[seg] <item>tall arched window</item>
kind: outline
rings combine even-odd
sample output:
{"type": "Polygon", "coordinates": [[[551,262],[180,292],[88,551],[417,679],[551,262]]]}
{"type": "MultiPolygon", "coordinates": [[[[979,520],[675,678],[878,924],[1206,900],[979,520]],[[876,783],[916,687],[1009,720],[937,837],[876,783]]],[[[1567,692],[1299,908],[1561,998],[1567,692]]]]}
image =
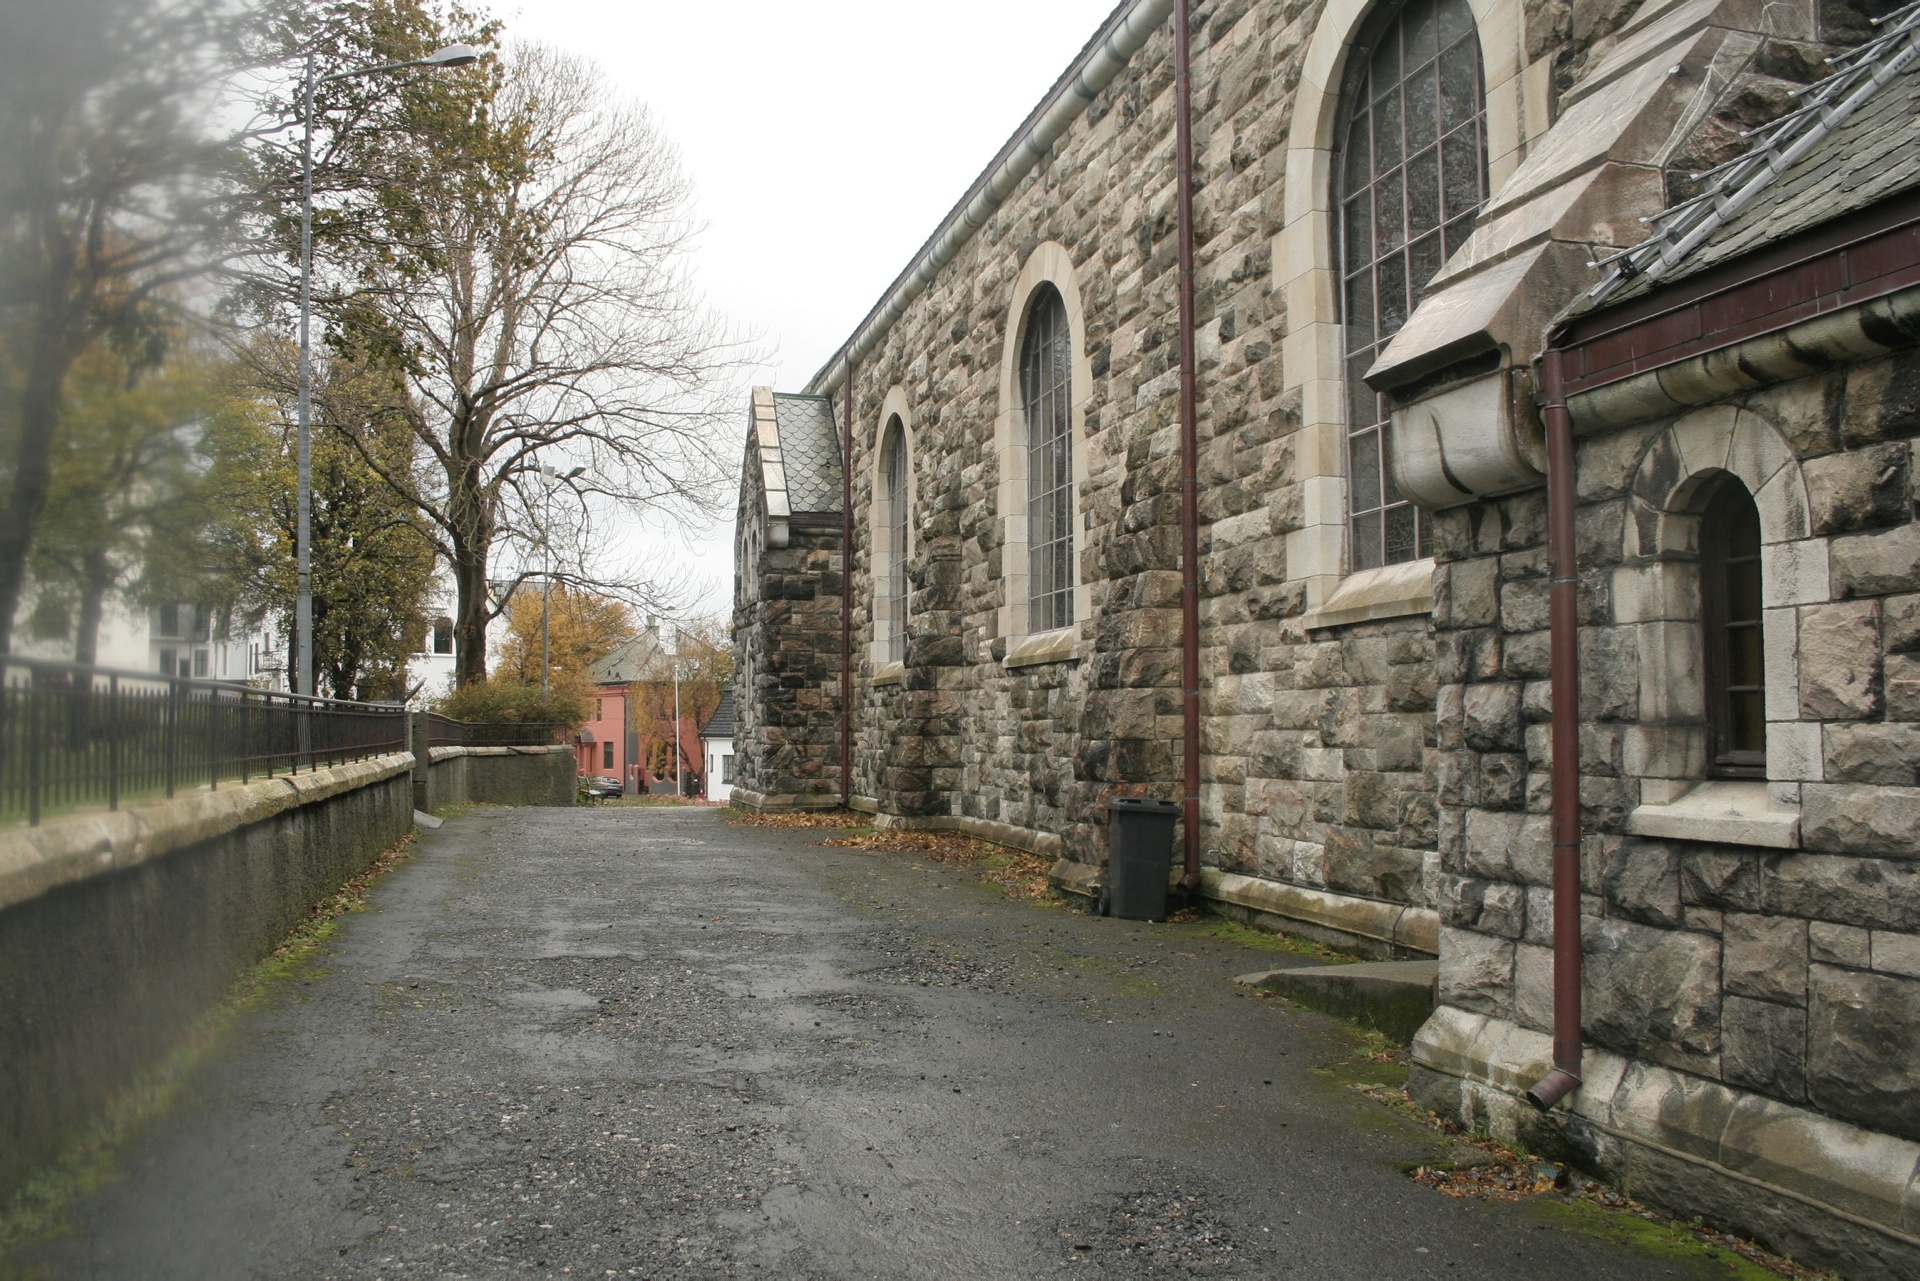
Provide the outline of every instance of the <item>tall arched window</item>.
{"type": "Polygon", "coordinates": [[[1029,630],[1036,632],[1066,627],[1073,623],[1073,593],[1072,464],[1070,374],[1071,351],[1066,309],[1058,292],[1049,286],[1037,290],[1029,310],[1021,352],[1020,383],[1027,430],[1030,573],[1029,630]]]}
{"type": "Polygon", "coordinates": [[[897,414],[889,420],[883,439],[881,460],[882,520],[881,534],[883,557],[879,578],[883,650],[887,662],[904,662],[905,651],[907,590],[906,565],[908,556],[909,456],[904,427],[897,414]]]}
{"type": "Polygon", "coordinates": [[[1348,497],[1351,543],[1350,568],[1358,570],[1411,560],[1427,554],[1421,513],[1401,496],[1392,478],[1392,441],[1386,401],[1361,380],[1383,346],[1400,329],[1443,263],[1468,238],[1486,189],[1484,95],[1478,42],[1467,0],[1412,0],[1379,18],[1373,38],[1352,51],[1336,155],[1348,414],[1348,497]]]}
{"type": "Polygon", "coordinates": [[[1765,777],[1764,665],[1762,616],[1761,529],[1757,505],[1743,484],[1731,475],[1719,478],[1707,495],[1701,522],[1701,611],[1709,738],[1709,764],[1713,773],[1727,777],[1765,777]]]}

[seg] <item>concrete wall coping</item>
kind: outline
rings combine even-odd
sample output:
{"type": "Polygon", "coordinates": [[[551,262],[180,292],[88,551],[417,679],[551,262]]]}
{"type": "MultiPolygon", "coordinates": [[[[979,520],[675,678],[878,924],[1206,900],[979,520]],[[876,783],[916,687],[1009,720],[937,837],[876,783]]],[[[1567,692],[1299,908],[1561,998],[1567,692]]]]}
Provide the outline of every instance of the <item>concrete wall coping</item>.
{"type": "MultiPolygon", "coordinates": [[[[1432,909],[1315,889],[1203,867],[1199,889],[1206,898],[1431,955],[1438,955],[1439,917],[1432,909]]],[[[1104,880],[1104,868],[1063,858],[1051,870],[1048,877],[1055,888],[1097,898],[1104,880]]]]}
{"type": "MultiPolygon", "coordinates": [[[[731,792],[730,804],[753,813],[775,813],[793,811],[827,811],[841,808],[838,791],[800,794],[774,794],[758,792],[736,785],[731,792]]],[[[853,808],[862,808],[856,803],[853,808]]]]}
{"type": "Polygon", "coordinates": [[[442,746],[429,748],[429,763],[435,763],[454,758],[472,756],[502,756],[571,753],[574,747],[569,744],[510,746],[442,746]]]}
{"type": "Polygon", "coordinates": [[[1433,909],[1356,896],[1202,867],[1200,888],[1205,895],[1237,906],[1297,920],[1436,956],[1439,950],[1439,916],[1433,909]]]}
{"type": "Polygon", "coordinates": [[[403,752],[321,768],[315,771],[180,793],[171,798],[132,802],[115,811],[92,811],[60,816],[40,825],[0,831],[0,911],[38,897],[59,886],[135,865],[285,812],[389,779],[412,769],[414,755],[403,752]]]}

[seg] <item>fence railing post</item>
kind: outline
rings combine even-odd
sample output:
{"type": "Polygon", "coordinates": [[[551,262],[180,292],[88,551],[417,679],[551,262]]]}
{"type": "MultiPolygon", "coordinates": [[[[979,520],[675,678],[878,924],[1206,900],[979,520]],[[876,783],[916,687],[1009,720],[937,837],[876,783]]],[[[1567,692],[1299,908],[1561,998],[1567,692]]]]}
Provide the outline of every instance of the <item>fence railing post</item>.
{"type": "Polygon", "coordinates": [[[119,676],[115,674],[109,677],[107,726],[109,759],[108,776],[109,810],[117,810],[120,790],[121,742],[119,711],[119,676]]]}
{"type": "Polygon", "coordinates": [[[163,746],[163,772],[166,796],[171,799],[175,793],[176,758],[179,727],[179,708],[181,688],[177,678],[168,677],[168,694],[162,715],[165,723],[163,746]]]}
{"type": "Polygon", "coordinates": [[[30,672],[27,687],[28,764],[28,788],[29,823],[36,826],[40,821],[43,747],[39,711],[39,681],[37,673],[30,672]]]}

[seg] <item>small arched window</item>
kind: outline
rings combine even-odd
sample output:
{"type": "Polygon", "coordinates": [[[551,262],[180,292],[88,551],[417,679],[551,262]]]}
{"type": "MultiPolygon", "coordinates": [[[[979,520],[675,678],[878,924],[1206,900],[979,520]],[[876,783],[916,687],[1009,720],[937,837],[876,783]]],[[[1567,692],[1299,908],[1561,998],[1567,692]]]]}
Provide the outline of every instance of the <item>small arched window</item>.
{"type": "Polygon", "coordinates": [[[1761,532],[1757,505],[1740,480],[1724,475],[1707,494],[1701,521],[1701,611],[1711,772],[1722,777],[1765,777],[1764,661],[1762,615],[1761,532]]]}
{"type": "Polygon", "coordinates": [[[1050,286],[1037,290],[1028,313],[1021,353],[1020,382],[1027,431],[1029,545],[1030,557],[1029,630],[1037,632],[1070,626],[1073,622],[1073,559],[1072,498],[1073,482],[1070,380],[1071,349],[1066,309],[1058,292],[1050,286]]]}
{"type": "Polygon", "coordinates": [[[906,629],[909,485],[910,462],[904,427],[898,415],[890,419],[883,437],[881,460],[882,509],[880,530],[882,554],[879,579],[881,637],[886,661],[904,662],[906,629]]]}
{"type": "Polygon", "coordinates": [[[1433,277],[1470,234],[1486,188],[1484,96],[1478,39],[1467,0],[1411,0],[1377,18],[1372,39],[1355,48],[1350,61],[1334,158],[1339,212],[1338,239],[1346,365],[1351,568],[1359,571],[1428,555],[1421,513],[1401,496],[1393,479],[1391,431],[1387,403],[1361,380],[1387,342],[1402,327],[1433,277]]]}

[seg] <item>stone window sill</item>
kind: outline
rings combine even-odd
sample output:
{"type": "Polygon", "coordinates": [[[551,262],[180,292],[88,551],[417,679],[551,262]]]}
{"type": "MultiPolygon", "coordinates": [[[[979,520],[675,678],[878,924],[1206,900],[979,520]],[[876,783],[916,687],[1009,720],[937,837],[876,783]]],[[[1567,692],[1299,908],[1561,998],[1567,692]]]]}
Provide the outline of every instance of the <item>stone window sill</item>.
{"type": "Polygon", "coordinates": [[[1009,669],[1069,661],[1074,658],[1074,650],[1077,639],[1077,628],[1069,626],[1026,636],[1011,644],[1003,661],[1003,666],[1009,669]]]}
{"type": "Polygon", "coordinates": [[[1765,781],[1717,781],[1702,783],[1669,804],[1641,804],[1628,816],[1627,829],[1631,834],[1666,839],[1691,840],[1779,849],[1798,849],[1800,844],[1800,809],[1777,804],[1770,798],[1765,781]]]}
{"type": "Polygon", "coordinates": [[[899,661],[884,662],[876,667],[870,683],[875,687],[904,684],[904,663],[899,661]]]}
{"type": "Polygon", "coordinates": [[[1348,576],[1325,602],[1302,615],[1302,624],[1309,629],[1323,628],[1396,617],[1432,613],[1432,579],[1435,562],[1431,557],[1419,560],[1357,572],[1348,576]]]}

